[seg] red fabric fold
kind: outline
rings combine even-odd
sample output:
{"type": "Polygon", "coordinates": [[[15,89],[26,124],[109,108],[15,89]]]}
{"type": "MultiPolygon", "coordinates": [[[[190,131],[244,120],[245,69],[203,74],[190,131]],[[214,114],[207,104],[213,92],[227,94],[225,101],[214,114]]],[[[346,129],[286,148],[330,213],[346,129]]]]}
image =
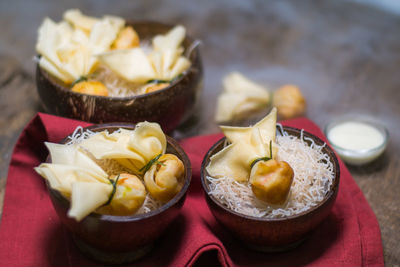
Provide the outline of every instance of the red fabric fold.
{"type": "MultiPolygon", "coordinates": [[[[272,254],[260,253],[249,250],[227,232],[222,226],[217,223],[206,205],[200,182],[200,166],[206,151],[223,135],[216,134],[185,139],[180,142],[192,162],[193,174],[192,181],[185,204],[180,215],[168,228],[165,234],[159,239],[150,253],[132,265],[147,266],[190,266],[194,265],[225,266],[296,266],[300,265],[317,266],[383,266],[383,252],[379,225],[373,212],[346,167],[340,160],[341,174],[341,182],[338,197],[331,213],[328,217],[302,245],[288,252],[272,254]]],[[[81,254],[75,246],[69,234],[61,224],[51,204],[42,178],[33,171],[33,167],[37,166],[45,159],[47,152],[43,144],[44,141],[57,142],[73,131],[78,125],[85,127],[88,123],[53,116],[39,113],[24,129],[14,149],[9,170],[0,229],[0,261],[2,266],[105,266],[90,260],[81,254]]],[[[303,118],[283,122],[284,125],[301,128],[316,135],[322,139],[326,140],[319,128],[309,120],[303,118]]]]}

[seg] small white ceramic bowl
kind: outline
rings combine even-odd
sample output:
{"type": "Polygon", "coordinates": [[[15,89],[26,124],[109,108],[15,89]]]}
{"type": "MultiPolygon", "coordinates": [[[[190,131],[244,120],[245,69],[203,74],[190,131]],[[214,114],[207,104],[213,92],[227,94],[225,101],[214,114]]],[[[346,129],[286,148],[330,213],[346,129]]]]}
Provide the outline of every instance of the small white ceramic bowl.
{"type": "Polygon", "coordinates": [[[349,164],[354,165],[361,165],[369,163],[376,159],[383,153],[387,146],[389,138],[389,134],[387,128],[381,123],[373,118],[361,115],[356,115],[348,115],[342,116],[337,118],[332,121],[326,126],[324,131],[327,138],[332,146],[336,151],[342,160],[349,164]],[[382,142],[378,145],[368,149],[354,149],[346,148],[338,144],[332,137],[331,132],[333,128],[339,125],[347,122],[351,122],[362,123],[372,127],[378,131],[382,136],[382,142]]]}

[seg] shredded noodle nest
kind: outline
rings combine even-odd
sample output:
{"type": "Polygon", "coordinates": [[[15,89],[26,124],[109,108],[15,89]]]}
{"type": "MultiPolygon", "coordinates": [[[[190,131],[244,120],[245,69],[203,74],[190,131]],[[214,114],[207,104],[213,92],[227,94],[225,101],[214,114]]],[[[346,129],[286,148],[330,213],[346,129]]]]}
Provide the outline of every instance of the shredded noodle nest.
{"type": "Polygon", "coordinates": [[[233,211],[246,215],[261,218],[283,218],[301,213],[317,205],[323,200],[331,188],[333,183],[334,177],[333,165],[328,155],[321,151],[325,145],[319,146],[311,139],[304,136],[302,130],[300,138],[289,135],[281,129],[283,136],[277,136],[277,141],[278,150],[277,159],[281,161],[287,161],[294,171],[294,177],[290,192],[286,204],[281,207],[273,207],[262,201],[257,199],[253,193],[249,182],[238,182],[230,177],[216,178],[206,176],[210,189],[208,193],[222,204],[233,211]],[[310,145],[306,143],[310,141],[310,145]]]}

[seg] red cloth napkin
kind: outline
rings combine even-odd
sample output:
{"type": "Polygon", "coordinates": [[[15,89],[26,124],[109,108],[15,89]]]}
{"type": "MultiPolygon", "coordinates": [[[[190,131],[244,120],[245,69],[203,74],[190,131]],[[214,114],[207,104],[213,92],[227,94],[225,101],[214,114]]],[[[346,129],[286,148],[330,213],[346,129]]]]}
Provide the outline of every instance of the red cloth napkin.
{"type": "MultiPolygon", "coordinates": [[[[330,215],[302,245],[288,252],[272,254],[259,253],[249,250],[233,237],[217,223],[208,209],[201,188],[199,171],[204,154],[222,135],[212,135],[195,137],[182,140],[181,144],[191,160],[193,169],[193,179],[185,204],[180,215],[167,230],[150,253],[134,264],[142,266],[190,266],[194,265],[251,266],[297,266],[301,265],[318,266],[383,266],[383,255],[380,231],[375,215],[344,164],[340,160],[341,182],[338,197],[330,215]]],[[[70,133],[79,125],[88,126],[86,123],[39,113],[26,127],[19,138],[13,153],[9,170],[2,219],[0,226],[0,266],[103,266],[84,257],[75,246],[70,236],[57,217],[46,191],[43,179],[32,170],[45,159],[47,153],[43,141],[57,142],[70,133]]],[[[304,129],[326,140],[317,126],[307,119],[295,119],[282,124],[304,129]]]]}

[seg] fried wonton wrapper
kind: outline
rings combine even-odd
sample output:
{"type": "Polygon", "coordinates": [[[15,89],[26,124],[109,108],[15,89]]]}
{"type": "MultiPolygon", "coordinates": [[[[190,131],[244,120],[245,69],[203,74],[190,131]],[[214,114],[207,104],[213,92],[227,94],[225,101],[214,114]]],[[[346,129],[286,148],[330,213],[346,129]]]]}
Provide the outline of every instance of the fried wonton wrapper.
{"type": "Polygon", "coordinates": [[[96,18],[84,15],[83,15],[79,9],[71,9],[64,12],[63,18],[68,22],[74,26],[76,28],[78,28],[86,32],[86,33],[90,33],[95,23],[96,23],[100,20],[96,18]]]}
{"type": "Polygon", "coordinates": [[[76,182],[72,184],[71,193],[71,206],[68,212],[68,216],[74,218],[79,221],[103,205],[107,202],[112,191],[112,186],[109,182],[108,184],[102,183],[76,182]]]}
{"type": "MultiPolygon", "coordinates": [[[[276,131],[277,109],[273,108],[270,113],[254,125],[255,126],[247,127],[220,126],[221,130],[229,141],[233,143],[237,142],[240,140],[244,140],[247,142],[254,142],[252,138],[254,138],[254,129],[258,130],[261,137],[263,143],[268,143],[268,145],[271,140],[274,144],[276,137],[276,131]]],[[[276,150],[273,154],[275,155],[276,150]]]]}
{"type": "Polygon", "coordinates": [[[184,50],[181,46],[186,34],[186,29],[181,25],[177,25],[167,33],[164,35],[158,35],[153,38],[152,43],[154,51],[153,54],[158,54],[161,59],[161,62],[157,59],[153,63],[155,67],[156,72],[161,79],[171,80],[184,71],[190,66],[190,61],[186,57],[182,56],[184,50]]]}
{"type": "Polygon", "coordinates": [[[137,124],[135,130],[126,130],[122,129],[109,135],[108,132],[101,132],[81,142],[79,145],[88,151],[97,159],[114,159],[122,165],[135,173],[140,174],[140,169],[144,167],[149,161],[157,156],[157,155],[165,153],[167,143],[166,137],[158,123],[143,122],[137,124]]]}
{"type": "Polygon", "coordinates": [[[227,177],[234,179],[237,181],[246,181],[249,179],[251,168],[251,164],[255,159],[271,155],[269,154],[272,150],[272,157],[275,157],[276,153],[275,139],[276,125],[276,109],[274,108],[266,117],[252,127],[221,127],[221,128],[228,140],[232,143],[211,157],[209,165],[206,168],[208,172],[214,178],[227,177]]]}
{"type": "Polygon", "coordinates": [[[101,19],[85,16],[78,10],[67,10],[64,15],[65,21],[57,23],[46,17],[38,31],[38,40],[36,46],[36,51],[40,54],[39,65],[44,69],[67,84],[69,84],[83,76],[93,72],[98,63],[98,59],[94,55],[107,51],[116,38],[119,31],[124,26],[125,22],[122,18],[109,16],[105,16],[101,19]]]}
{"type": "Polygon", "coordinates": [[[208,173],[213,177],[218,178],[225,177],[229,177],[237,181],[242,182],[247,181],[249,178],[250,169],[251,162],[262,155],[260,152],[260,147],[254,147],[248,143],[242,141],[229,145],[222,150],[214,155],[210,158],[210,162],[207,168],[208,173]]]}
{"type": "Polygon", "coordinates": [[[45,143],[48,149],[53,163],[43,163],[34,170],[47,180],[52,188],[58,191],[66,197],[71,199],[71,206],[68,212],[69,216],[74,218],[78,221],[97,209],[99,207],[106,203],[113,188],[108,179],[108,175],[91,159],[76,146],[72,146],[49,143],[45,143]]]}
{"type": "Polygon", "coordinates": [[[45,143],[50,152],[53,163],[44,163],[35,169],[39,174],[49,181],[50,186],[54,189],[60,191],[63,195],[71,200],[71,206],[68,212],[68,216],[72,217],[79,221],[100,207],[100,212],[113,215],[130,215],[135,213],[142,205],[146,196],[146,191],[144,186],[138,177],[126,173],[119,175],[118,181],[116,175],[111,179],[116,182],[115,187],[115,193],[112,195],[113,186],[106,173],[92,160],[75,145],[64,145],[49,143],[45,143]],[[111,203],[103,207],[110,199],[111,194],[112,196],[111,203]]]}
{"type": "Polygon", "coordinates": [[[152,43],[154,49],[158,51],[162,51],[175,50],[179,48],[185,37],[186,31],[186,30],[182,25],[178,25],[171,29],[170,31],[163,35],[157,35],[153,38],[152,43]]]}
{"type": "Polygon", "coordinates": [[[119,76],[124,79],[131,82],[144,83],[156,77],[156,74],[149,59],[145,53],[141,48],[138,47],[136,48],[120,50],[116,50],[98,55],[99,60],[119,76]]]}
{"type": "Polygon", "coordinates": [[[147,162],[152,159],[159,154],[165,154],[167,144],[166,137],[161,128],[159,124],[155,123],[143,122],[138,124],[133,132],[130,137],[128,144],[130,148],[142,155],[147,162]]]}
{"type": "Polygon", "coordinates": [[[154,163],[146,173],[145,172],[144,179],[145,185],[147,189],[152,197],[163,202],[166,202],[173,198],[181,189],[183,184],[184,166],[181,160],[176,156],[172,154],[163,154],[158,160],[158,162],[154,163]]]}
{"type": "Polygon", "coordinates": [[[112,184],[118,179],[115,177],[109,178],[106,172],[87,155],[88,152],[97,159],[114,159],[122,165],[137,173],[152,159],[158,155],[165,153],[167,143],[166,138],[159,125],[155,123],[144,122],[137,124],[135,130],[121,129],[111,134],[105,131],[95,134],[75,145],[66,145],[46,143],[52,159],[52,163],[45,163],[34,169],[47,180],[52,188],[59,191],[66,197],[71,199],[71,208],[67,214],[78,221],[105,204],[112,198],[112,202],[101,210],[114,215],[124,215],[133,214],[143,203],[146,193],[145,189],[141,181],[135,175],[121,174],[117,184],[112,184]],[[115,192],[112,197],[113,189],[115,192]]]}
{"type": "Polygon", "coordinates": [[[127,81],[139,83],[145,83],[150,80],[164,80],[169,81],[171,80],[186,70],[190,65],[190,61],[182,55],[184,50],[181,45],[185,37],[186,30],[183,26],[178,25],[165,34],[155,36],[152,41],[153,50],[148,54],[140,47],[122,50],[114,50],[110,52],[103,53],[98,55],[99,60],[119,76],[127,81]]]}
{"type": "Polygon", "coordinates": [[[233,72],[223,78],[223,86],[224,88],[222,93],[218,98],[217,109],[215,118],[217,122],[225,122],[244,118],[252,112],[258,111],[266,108],[270,100],[270,94],[267,88],[264,87],[251,81],[238,72],[233,72]]]}

